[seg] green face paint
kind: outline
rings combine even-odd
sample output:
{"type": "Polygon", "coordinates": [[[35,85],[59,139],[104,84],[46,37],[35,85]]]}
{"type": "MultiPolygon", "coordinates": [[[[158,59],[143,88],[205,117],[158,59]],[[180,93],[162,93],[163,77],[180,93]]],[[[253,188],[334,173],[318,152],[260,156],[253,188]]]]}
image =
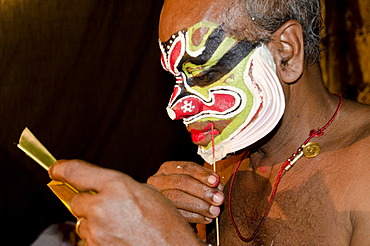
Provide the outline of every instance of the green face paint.
{"type": "MultiPolygon", "coordinates": [[[[258,51],[269,52],[262,44],[255,44],[242,40],[238,40],[234,37],[226,34],[222,27],[211,22],[203,21],[187,29],[174,34],[170,40],[160,45],[162,53],[162,66],[176,76],[177,83],[167,109],[172,119],[182,119],[186,125],[198,122],[214,122],[228,120],[228,125],[215,138],[216,147],[231,141],[257,118],[263,106],[263,99],[264,93],[254,76],[254,56],[260,57],[258,51]],[[202,38],[198,44],[194,44],[193,39],[202,33],[202,38]]],[[[211,143],[204,147],[199,147],[204,151],[209,151],[211,143]]],[[[275,75],[272,79],[278,81],[275,75]]],[[[274,73],[270,68],[269,73],[274,73]]]]}

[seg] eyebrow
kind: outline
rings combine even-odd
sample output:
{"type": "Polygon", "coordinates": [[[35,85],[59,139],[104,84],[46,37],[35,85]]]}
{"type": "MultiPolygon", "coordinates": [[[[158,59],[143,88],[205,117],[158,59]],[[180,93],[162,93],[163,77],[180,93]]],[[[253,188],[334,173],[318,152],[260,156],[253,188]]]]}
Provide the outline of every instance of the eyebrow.
{"type": "MultiPolygon", "coordinates": [[[[216,81],[220,79],[229,73],[244,59],[249,55],[251,51],[257,47],[261,43],[253,43],[243,40],[238,42],[223,55],[216,63],[216,64],[203,70],[200,76],[195,76],[189,79],[189,84],[194,84],[201,86],[205,86],[216,81]],[[212,71],[216,71],[219,73],[212,80],[208,80],[202,81],[203,75],[204,75],[212,71]]],[[[192,57],[186,54],[181,60],[179,64],[179,70],[183,63],[191,63],[200,66],[206,64],[212,56],[216,50],[218,46],[215,49],[212,47],[213,52],[208,52],[208,54],[204,55],[203,54],[197,57],[192,57]]]]}
{"type": "Polygon", "coordinates": [[[259,44],[260,43],[250,43],[249,41],[243,40],[234,45],[227,53],[226,53],[220,58],[215,66],[220,66],[225,67],[226,65],[228,72],[229,72],[242,61],[245,57],[249,55],[251,51],[255,49],[259,44]]]}
{"type": "MultiPolygon", "coordinates": [[[[205,44],[206,49],[197,57],[193,57],[187,54],[184,55],[179,64],[179,70],[182,63],[183,64],[189,62],[195,65],[203,65],[208,62],[224,40],[227,37],[223,28],[221,24],[220,26],[214,29],[206,41],[205,44]]],[[[238,64],[254,49],[260,44],[259,42],[255,43],[252,43],[246,40],[242,40],[238,42],[231,48],[220,58],[215,66],[221,66],[227,64],[229,68],[229,71],[238,64]]]]}
{"type": "Polygon", "coordinates": [[[247,41],[240,41],[230,49],[218,60],[216,64],[207,68],[202,69],[202,72],[198,75],[188,78],[188,84],[191,86],[197,85],[201,87],[206,86],[217,81],[229,73],[243,60],[251,53],[251,51],[259,45],[259,43],[253,44],[247,41]],[[216,75],[208,76],[209,72],[216,72],[216,75]]]}

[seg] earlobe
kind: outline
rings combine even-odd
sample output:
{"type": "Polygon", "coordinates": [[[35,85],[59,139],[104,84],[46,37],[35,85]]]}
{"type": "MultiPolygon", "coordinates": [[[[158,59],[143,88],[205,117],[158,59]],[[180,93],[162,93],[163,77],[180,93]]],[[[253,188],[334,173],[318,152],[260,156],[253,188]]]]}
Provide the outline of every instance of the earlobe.
{"type": "Polygon", "coordinates": [[[294,20],[289,20],[282,25],[273,35],[273,38],[268,44],[269,49],[272,51],[275,61],[278,75],[281,80],[286,83],[292,83],[297,81],[301,76],[303,72],[304,62],[304,48],[303,31],[300,23],[294,20]]]}

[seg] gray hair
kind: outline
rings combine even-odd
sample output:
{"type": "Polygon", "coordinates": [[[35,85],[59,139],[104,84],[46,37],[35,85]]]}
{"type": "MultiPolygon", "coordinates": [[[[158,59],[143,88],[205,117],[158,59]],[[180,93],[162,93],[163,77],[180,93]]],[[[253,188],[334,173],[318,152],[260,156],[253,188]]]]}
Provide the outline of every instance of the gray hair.
{"type": "Polygon", "coordinates": [[[289,20],[295,20],[299,22],[303,29],[304,46],[305,54],[305,59],[310,62],[315,62],[319,60],[320,51],[319,47],[320,41],[320,33],[322,29],[321,7],[320,0],[233,0],[228,11],[225,12],[225,26],[228,31],[239,38],[247,38],[251,41],[262,41],[266,42],[270,40],[274,32],[284,23],[289,20]]]}

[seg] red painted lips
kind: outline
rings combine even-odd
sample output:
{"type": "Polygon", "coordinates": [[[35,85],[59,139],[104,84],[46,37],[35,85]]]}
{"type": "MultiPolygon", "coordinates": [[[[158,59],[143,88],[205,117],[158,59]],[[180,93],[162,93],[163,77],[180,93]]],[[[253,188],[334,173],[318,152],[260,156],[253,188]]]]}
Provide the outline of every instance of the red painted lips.
{"type": "Polygon", "coordinates": [[[199,130],[195,129],[190,130],[192,141],[196,143],[202,141],[207,135],[208,134],[215,135],[220,133],[219,131],[215,129],[211,130],[212,128],[212,123],[208,124],[203,130],[199,130]]]}

